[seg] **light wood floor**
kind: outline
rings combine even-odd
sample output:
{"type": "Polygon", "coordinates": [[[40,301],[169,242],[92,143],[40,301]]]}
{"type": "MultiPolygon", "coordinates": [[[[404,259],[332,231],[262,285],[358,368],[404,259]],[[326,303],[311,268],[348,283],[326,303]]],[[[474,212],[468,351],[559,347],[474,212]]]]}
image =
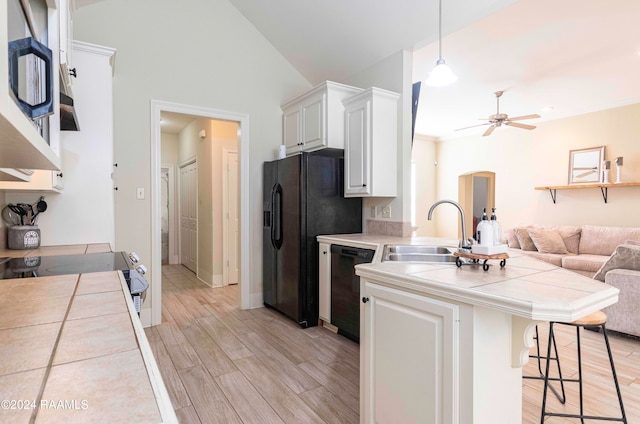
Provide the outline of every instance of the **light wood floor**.
{"type": "MultiPolygon", "coordinates": [[[[181,266],[163,266],[163,324],[145,329],[180,423],[357,423],[359,419],[359,346],[350,340],[319,327],[303,329],[274,311],[266,308],[244,311],[238,308],[238,286],[212,289],[198,282],[193,273],[181,266]]],[[[585,409],[590,414],[620,415],[602,337],[599,333],[583,331],[583,371],[585,375],[585,409]]],[[[640,341],[613,335],[610,339],[629,423],[640,423],[640,341]]],[[[578,374],[575,347],[575,329],[565,326],[557,326],[556,333],[564,376],[578,374]]],[[[523,380],[523,423],[539,423],[542,381],[523,380]]],[[[553,395],[548,395],[548,409],[555,412],[577,413],[577,386],[567,382],[568,405],[560,405],[553,395]]],[[[545,423],[576,423],[580,420],[548,418],[545,423]]],[[[525,374],[536,375],[537,367],[533,360],[524,369],[525,374]]],[[[546,327],[541,325],[541,340],[546,341],[546,327]]]]}

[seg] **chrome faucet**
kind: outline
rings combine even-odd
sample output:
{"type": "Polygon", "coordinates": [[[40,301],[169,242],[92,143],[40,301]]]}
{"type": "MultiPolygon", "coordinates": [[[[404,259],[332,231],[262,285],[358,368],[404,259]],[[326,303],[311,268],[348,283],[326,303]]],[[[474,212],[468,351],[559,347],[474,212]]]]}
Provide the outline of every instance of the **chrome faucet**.
{"type": "Polygon", "coordinates": [[[466,236],[466,228],[465,217],[464,212],[462,208],[457,202],[450,200],[439,200],[432,205],[429,210],[428,215],[428,220],[431,220],[434,209],[439,205],[443,203],[448,203],[454,205],[458,210],[460,214],[461,220],[461,230],[462,238],[459,243],[459,248],[468,249],[472,248],[466,236]]]}

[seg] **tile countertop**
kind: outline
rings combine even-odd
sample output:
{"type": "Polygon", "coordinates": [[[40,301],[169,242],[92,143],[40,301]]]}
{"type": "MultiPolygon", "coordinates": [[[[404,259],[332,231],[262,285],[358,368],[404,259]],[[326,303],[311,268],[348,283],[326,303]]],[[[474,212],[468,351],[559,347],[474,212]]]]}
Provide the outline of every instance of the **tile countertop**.
{"type": "Polygon", "coordinates": [[[69,423],[73,422],[146,423],[177,422],[170,400],[133,305],[122,273],[120,271],[5,280],[0,285],[0,413],[0,423],[69,423]]]}
{"type": "Polygon", "coordinates": [[[452,264],[397,263],[388,262],[356,265],[356,274],[367,279],[407,291],[429,295],[492,309],[533,320],[570,322],[617,302],[619,290],[613,287],[573,272],[510,250],[504,269],[499,267],[499,260],[489,260],[490,268],[485,272],[480,265],[464,265],[459,268],[452,264]]]}
{"type": "Polygon", "coordinates": [[[66,245],[42,246],[37,249],[16,250],[12,249],[0,249],[0,257],[10,257],[14,258],[21,257],[46,256],[82,254],[95,253],[111,252],[112,250],[109,243],[97,243],[93,244],[82,244],[66,245]]]}

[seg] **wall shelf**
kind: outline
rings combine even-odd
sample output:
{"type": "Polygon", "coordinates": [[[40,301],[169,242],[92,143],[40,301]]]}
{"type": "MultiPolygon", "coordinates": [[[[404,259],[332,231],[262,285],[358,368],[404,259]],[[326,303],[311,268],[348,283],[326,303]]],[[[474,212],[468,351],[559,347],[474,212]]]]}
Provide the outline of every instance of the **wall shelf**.
{"type": "Polygon", "coordinates": [[[608,200],[608,188],[613,187],[631,187],[640,186],[640,182],[631,182],[629,183],[610,183],[604,184],[600,183],[586,184],[580,184],[557,186],[547,186],[535,187],[535,190],[548,190],[551,196],[552,200],[555,205],[556,202],[556,190],[575,189],[596,188],[600,188],[603,198],[605,204],[608,200]]]}

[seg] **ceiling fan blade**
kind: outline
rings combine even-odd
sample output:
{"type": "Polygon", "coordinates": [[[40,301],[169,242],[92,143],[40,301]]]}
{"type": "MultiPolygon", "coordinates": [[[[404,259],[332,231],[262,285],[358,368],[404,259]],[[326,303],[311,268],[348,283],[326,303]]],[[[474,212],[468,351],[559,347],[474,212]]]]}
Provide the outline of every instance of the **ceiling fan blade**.
{"type": "Polygon", "coordinates": [[[536,126],[526,124],[518,123],[507,121],[505,121],[504,124],[507,125],[516,127],[524,129],[531,130],[536,128],[536,126]]]}
{"type": "Polygon", "coordinates": [[[490,122],[486,122],[488,123],[480,124],[479,124],[471,126],[460,128],[459,128],[453,131],[457,131],[472,128],[480,126],[490,125],[492,123],[490,122]]]}
{"type": "Polygon", "coordinates": [[[493,131],[496,127],[497,126],[493,125],[492,126],[488,128],[482,136],[489,136],[493,131]]]}
{"type": "Polygon", "coordinates": [[[536,118],[540,118],[541,116],[537,114],[531,114],[529,115],[519,116],[517,117],[509,118],[509,121],[519,120],[532,119],[536,118]]]}

